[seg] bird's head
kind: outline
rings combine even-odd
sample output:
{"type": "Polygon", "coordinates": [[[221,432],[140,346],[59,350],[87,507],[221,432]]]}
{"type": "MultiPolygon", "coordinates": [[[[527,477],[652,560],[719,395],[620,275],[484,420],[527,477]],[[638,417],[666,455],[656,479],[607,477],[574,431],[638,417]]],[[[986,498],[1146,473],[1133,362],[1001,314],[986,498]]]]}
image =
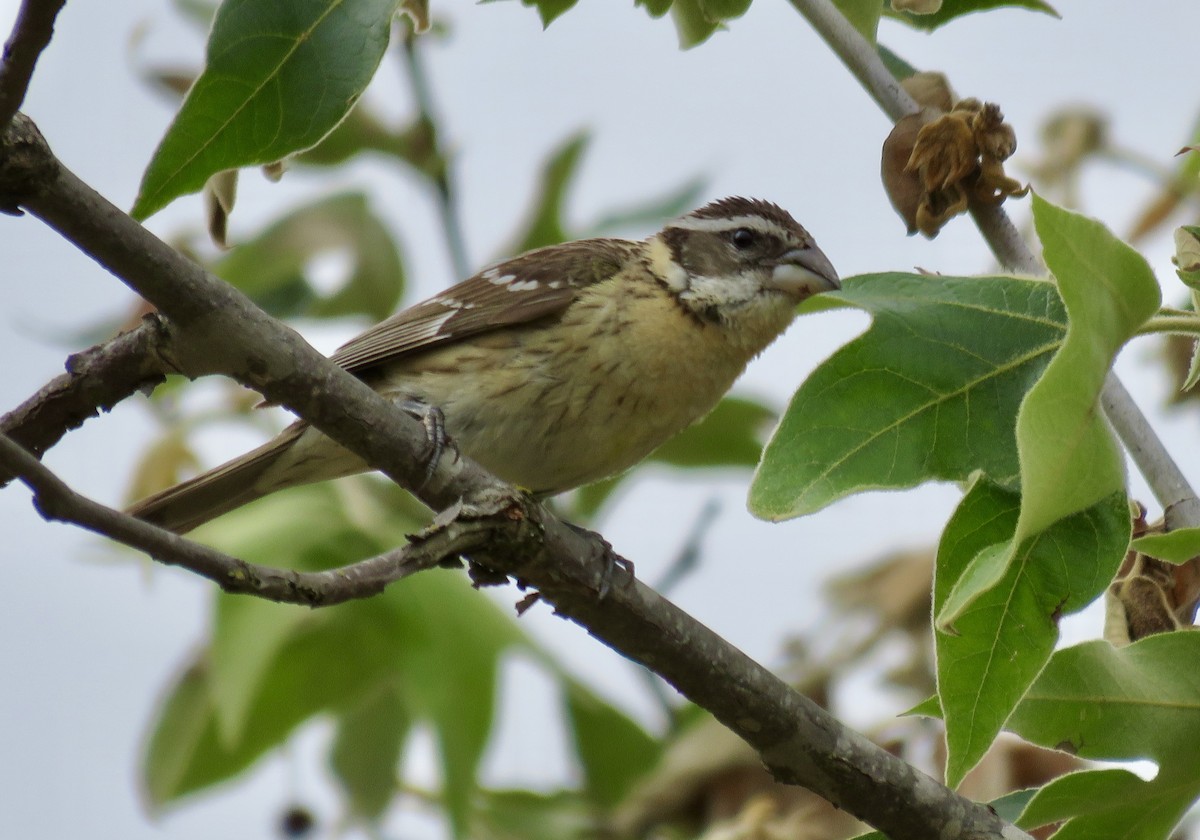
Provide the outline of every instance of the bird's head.
{"type": "Polygon", "coordinates": [[[704,321],[728,323],[739,319],[745,309],[792,307],[813,294],[841,288],[837,272],[806,230],[786,211],[772,203],[760,200],[732,197],[710,203],[669,224],[655,236],[669,253],[669,265],[659,271],[682,304],[704,321]]]}

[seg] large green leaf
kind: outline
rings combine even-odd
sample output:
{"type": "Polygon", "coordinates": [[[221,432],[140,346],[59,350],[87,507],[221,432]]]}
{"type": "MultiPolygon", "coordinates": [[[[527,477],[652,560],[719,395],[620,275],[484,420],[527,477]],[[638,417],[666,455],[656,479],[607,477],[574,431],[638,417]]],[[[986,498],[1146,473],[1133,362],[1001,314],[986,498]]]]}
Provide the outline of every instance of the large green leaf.
{"type": "Polygon", "coordinates": [[[941,627],[953,625],[972,601],[1003,578],[1025,541],[1063,517],[1086,508],[1120,491],[1125,485],[1124,460],[1100,412],[1099,398],[1117,351],[1159,307],[1158,285],[1144,258],[1116,238],[1099,223],[1049,204],[1034,196],[1035,221],[1044,247],[1044,256],[1054,275],[1068,313],[1069,327],[1063,345],[1021,405],[1016,424],[1017,448],[1021,466],[1021,510],[1013,540],[980,553],[958,580],[936,616],[941,627]]]}
{"type": "Polygon", "coordinates": [[[1055,206],[1034,195],[1034,219],[1047,264],[1055,278],[1068,314],[1069,326],[1065,342],[1037,384],[1030,390],[1017,418],[1017,442],[1021,466],[1022,508],[1017,530],[1018,540],[1037,532],[1062,517],[1085,508],[1125,486],[1124,461],[1097,404],[1116,353],[1161,306],[1158,284],[1144,257],[1117,238],[1096,221],[1055,206]]]}
{"type": "Polygon", "coordinates": [[[1038,821],[1075,816],[1055,836],[1057,840],[1154,840],[1167,837],[1200,793],[1200,752],[1195,747],[1200,735],[1200,669],[1193,667],[1200,658],[1200,633],[1180,632],[1151,636],[1119,650],[1100,640],[1057,651],[1010,719],[1009,728],[1035,743],[1068,751],[1087,759],[1120,761],[1150,758],[1159,765],[1154,780],[1143,781],[1129,774],[1091,774],[1068,777],[1052,785],[1028,806],[1038,821]]]}
{"type": "MultiPolygon", "coordinates": [[[[1131,527],[1125,495],[1119,491],[1085,511],[1063,519],[1021,544],[1001,579],[959,616],[952,634],[939,629],[935,635],[939,695],[947,732],[947,783],[955,786],[982,757],[1019,701],[1049,659],[1058,638],[1058,617],[1081,609],[1102,593],[1123,559],[1131,527]]],[[[953,585],[978,555],[990,549],[1008,554],[1020,507],[1020,496],[979,479],[972,485],[945,529],[938,552],[934,589],[934,613],[942,609],[953,585]]]]}
{"type": "Polygon", "coordinates": [[[1043,0],[944,0],[939,10],[930,14],[916,14],[909,12],[896,12],[891,9],[890,4],[885,4],[884,13],[894,18],[901,20],[917,29],[932,31],[959,17],[973,13],[1009,7],[1014,8],[1022,8],[1055,16],[1059,16],[1052,6],[1043,0]]]}
{"type": "Polygon", "coordinates": [[[870,329],[822,364],[797,392],[765,452],[750,491],[750,509],[761,518],[784,519],[816,511],[846,495],[867,490],[910,487],[929,480],[963,481],[978,469],[1004,486],[1015,486],[1019,472],[1014,429],[1018,406],[1060,345],[1065,331],[1065,312],[1053,283],[1007,277],[964,278],[891,273],[850,278],[835,296],[874,315],[870,329]]]}
{"type": "Polygon", "coordinates": [[[397,0],[227,0],[219,8],[209,36],[205,70],[195,82],[147,168],[132,212],[136,218],[146,218],[178,196],[199,190],[212,175],[224,170],[281,160],[290,154],[313,146],[343,119],[371,79],[385,51],[397,0]]]}

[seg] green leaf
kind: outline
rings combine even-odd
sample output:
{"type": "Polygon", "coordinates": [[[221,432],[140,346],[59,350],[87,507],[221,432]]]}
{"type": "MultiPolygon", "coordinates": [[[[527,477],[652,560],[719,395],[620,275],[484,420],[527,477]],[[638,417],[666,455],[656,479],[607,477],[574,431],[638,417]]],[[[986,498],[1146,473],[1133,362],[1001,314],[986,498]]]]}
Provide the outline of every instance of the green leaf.
{"type": "Polygon", "coordinates": [[[381,683],[376,689],[365,696],[357,706],[341,716],[330,757],[331,765],[349,800],[353,812],[370,820],[378,819],[398,792],[397,771],[404,742],[412,723],[401,689],[381,683]]]}
{"type": "Polygon", "coordinates": [[[239,743],[249,722],[249,713],[270,667],[288,640],[295,637],[303,624],[315,625],[327,620],[304,607],[271,602],[262,599],[221,593],[217,597],[210,653],[209,689],[222,743],[228,747],[239,743]]]}
{"type": "Polygon", "coordinates": [[[1065,332],[1065,314],[1055,287],[1047,282],[1007,277],[962,278],[891,273],[850,278],[841,292],[830,295],[872,313],[873,321],[867,332],[838,351],[809,377],[797,392],[765,452],[750,491],[750,509],[760,518],[783,519],[815,512],[842,497],[867,490],[911,487],[928,480],[963,481],[978,469],[1003,486],[1015,486],[1018,474],[1014,426],[1019,403],[1050,361],[1065,332]]]}
{"type": "MultiPolygon", "coordinates": [[[[1028,789],[1011,792],[988,803],[1000,818],[1008,822],[1015,822],[1018,816],[1037,791],[1028,789]]],[[[870,832],[858,836],[853,840],[888,840],[888,838],[880,832],[870,832]]]]}
{"type": "Polygon", "coordinates": [[[708,18],[719,21],[740,17],[747,12],[751,4],[751,0],[698,0],[699,6],[708,18]]]}
{"type": "Polygon", "coordinates": [[[193,769],[193,764],[199,747],[210,733],[212,719],[206,667],[202,660],[193,663],[183,672],[161,704],[154,726],[147,741],[143,762],[142,779],[150,809],[155,809],[174,799],[188,788],[186,782],[193,769]]]}
{"type": "MultiPolygon", "coordinates": [[[[1056,840],[1127,838],[1154,840],[1167,837],[1200,793],[1200,752],[1194,748],[1200,732],[1200,672],[1192,666],[1200,659],[1200,633],[1178,632],[1153,635],[1119,650],[1100,640],[1057,651],[1010,719],[1009,728],[1035,743],[1071,752],[1087,759],[1115,761],[1150,759],[1158,764],[1158,773],[1152,781],[1135,781],[1127,775],[1061,783],[1070,795],[1074,817],[1055,836],[1056,840]]],[[[1061,807],[1054,815],[1064,817],[1061,807]]]]}
{"type": "Polygon", "coordinates": [[[661,744],[623,713],[577,683],[571,682],[564,685],[563,698],[574,738],[577,756],[583,768],[589,799],[600,808],[611,808],[620,802],[631,789],[634,783],[653,768],[661,753],[661,744]]]}
{"type": "Polygon", "coordinates": [[[761,404],[744,398],[728,397],[720,402],[714,410],[701,421],[687,429],[660,447],[651,455],[652,460],[677,466],[690,468],[731,466],[754,467],[761,457],[763,436],[775,418],[774,411],[761,404]]]}
{"type": "Polygon", "coordinates": [[[194,84],[148,166],[132,211],[135,218],[144,219],[177,197],[200,189],[210,176],[223,170],[274,162],[316,144],[347,114],[371,79],[385,51],[398,0],[226,0],[220,6],[209,37],[205,70],[194,84]]]}
{"type": "Polygon", "coordinates": [[[878,24],[883,11],[884,2],[877,0],[834,0],[834,4],[865,39],[872,44],[876,43],[878,24]]]}
{"type": "MultiPolygon", "coordinates": [[[[346,728],[333,757],[357,807],[367,814],[382,806],[383,779],[368,785],[369,769],[382,767],[399,751],[397,744],[415,720],[429,721],[441,747],[444,794],[457,834],[465,835],[478,763],[494,717],[495,679],[500,657],[511,647],[531,647],[510,619],[458,574],[432,572],[403,581],[378,597],[317,611],[282,608],[240,596],[219,595],[213,645],[167,698],[144,767],[155,805],[160,805],[238,774],[317,714],[332,713],[346,728]],[[344,751],[360,737],[364,717],[381,733],[377,751],[356,760],[344,751]],[[370,709],[362,704],[389,692],[397,702],[381,699],[370,709]]],[[[370,556],[398,544],[415,525],[402,506],[388,504],[388,495],[368,492],[375,482],[350,481],[301,488],[264,500],[242,516],[241,510],[207,526],[203,536],[245,558],[300,569],[328,568],[370,556]]]]}
{"type": "Polygon", "coordinates": [[[216,274],[240,289],[277,317],[303,316],[329,318],[361,313],[376,322],[389,316],[398,304],[404,285],[404,273],[397,246],[388,229],[371,209],[365,196],[359,193],[345,193],[326,198],[293,211],[251,240],[236,247],[212,267],[216,274]],[[314,258],[332,254],[346,255],[348,266],[344,279],[332,293],[323,293],[308,274],[314,258]]]}
{"type": "Polygon", "coordinates": [[[260,687],[250,706],[240,739],[233,743],[219,736],[210,672],[201,659],[169,693],[153,729],[143,767],[144,779],[153,806],[158,807],[237,775],[271,749],[280,745],[295,728],[322,711],[344,708],[392,670],[382,650],[376,618],[385,613],[375,599],[338,607],[336,611],[317,613],[319,620],[302,624],[273,659],[259,683],[260,687]]]}
{"type": "Polygon", "coordinates": [[[1200,528],[1181,528],[1167,533],[1145,535],[1133,540],[1130,546],[1132,549],[1157,559],[1179,564],[1188,562],[1200,555],[1200,528]]]}
{"type": "MultiPolygon", "coordinates": [[[[1112,768],[1076,772],[1062,776],[1049,782],[1033,797],[1017,820],[1019,827],[1030,829],[1063,821],[1073,817],[1088,814],[1102,814],[1107,811],[1126,809],[1133,802],[1147,804],[1143,800],[1150,791],[1139,776],[1127,770],[1112,768]]],[[[1078,827],[1071,832],[1078,833],[1078,827]]]]}
{"type": "Polygon", "coordinates": [[[703,0],[674,0],[670,12],[676,27],[681,48],[689,49],[706,41],[721,27],[721,19],[710,16],[704,6],[703,0]]]}
{"type": "Polygon", "coordinates": [[[1157,282],[1144,257],[1112,235],[1101,223],[1057,207],[1034,195],[1033,202],[1034,221],[1043,247],[1043,256],[1056,280],[1070,321],[1064,344],[1023,403],[1017,419],[1017,442],[1021,465],[1022,509],[1015,537],[1020,540],[1043,529],[1060,518],[1083,509],[1125,486],[1124,460],[1098,407],[1098,400],[1116,353],[1159,308],[1161,301],[1157,282]]]}
{"type": "Polygon", "coordinates": [[[495,717],[496,682],[500,658],[507,650],[530,645],[511,619],[457,576],[452,587],[446,587],[435,597],[422,597],[417,593],[407,593],[407,587],[393,587],[385,597],[396,591],[395,613],[397,629],[403,627],[408,641],[396,644],[393,651],[403,675],[406,694],[415,714],[431,723],[439,745],[444,802],[456,837],[467,837],[473,798],[477,790],[476,773],[495,717]],[[404,590],[407,597],[397,597],[404,590]]]}
{"type": "Polygon", "coordinates": [[[634,5],[644,8],[650,16],[657,19],[663,17],[670,10],[673,0],[634,0],[634,5]]]}
{"type": "Polygon", "coordinates": [[[472,836],[478,840],[593,840],[596,836],[596,816],[594,808],[585,798],[573,791],[544,794],[523,790],[489,791],[480,792],[472,836]]]}
{"type": "MultiPolygon", "coordinates": [[[[1200,226],[1182,226],[1174,232],[1175,252],[1172,261],[1176,267],[1176,272],[1183,283],[1193,290],[1200,289],[1200,226]]],[[[1194,157],[1200,158],[1200,154],[1194,157]]]]}
{"type": "Polygon", "coordinates": [[[185,20],[199,27],[206,33],[210,27],[217,11],[218,5],[214,0],[174,0],[173,4],[175,8],[185,20]]]}
{"type": "Polygon", "coordinates": [[[946,528],[939,546],[934,586],[934,613],[945,611],[955,583],[981,553],[1013,555],[999,579],[958,616],[952,634],[940,628],[935,634],[939,698],[947,731],[947,783],[956,787],[968,771],[982,758],[1018,702],[1049,659],[1058,638],[1057,619],[1087,605],[1104,591],[1124,557],[1130,530],[1127,501],[1120,491],[1085,511],[1063,519],[1022,543],[1014,553],[1010,547],[1021,504],[1020,496],[981,479],[973,483],[946,528]]]}
{"type": "Polygon", "coordinates": [[[1047,14],[1056,17],[1060,17],[1053,7],[1042,0],[945,0],[940,10],[932,14],[920,15],[907,12],[898,12],[892,11],[889,4],[885,5],[884,13],[890,17],[900,20],[917,29],[932,31],[959,17],[972,13],[1004,8],[1022,8],[1047,14]]]}
{"type": "Polygon", "coordinates": [[[362,153],[377,152],[398,159],[423,172],[430,163],[429,127],[424,121],[417,120],[402,130],[395,130],[381,123],[361,99],[340,123],[316,145],[295,155],[292,159],[294,163],[312,166],[336,166],[362,153]]]}
{"type": "MultiPolygon", "coordinates": [[[[569,10],[576,4],[577,0],[521,0],[523,6],[530,8],[536,8],[544,28],[549,26],[554,20],[569,10]]],[[[491,2],[491,0],[483,0],[483,2],[491,2]]]]}

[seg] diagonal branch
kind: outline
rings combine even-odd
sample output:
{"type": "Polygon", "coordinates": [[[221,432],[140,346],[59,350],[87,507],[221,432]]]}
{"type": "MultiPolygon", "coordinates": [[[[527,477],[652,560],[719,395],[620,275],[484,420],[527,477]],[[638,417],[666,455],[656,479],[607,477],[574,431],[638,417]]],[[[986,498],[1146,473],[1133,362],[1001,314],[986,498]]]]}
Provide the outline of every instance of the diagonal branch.
{"type": "MultiPolygon", "coordinates": [[[[1004,823],[988,808],[965,799],[848,728],[684,612],[635,580],[622,576],[605,599],[596,597],[600,560],[612,563],[611,550],[596,535],[580,533],[523,498],[465,457],[449,452],[426,484],[422,464],[425,441],[421,425],[307,345],[296,334],[257,309],[245,296],[203,271],[94,192],[58,163],[30,121],[20,116],[0,140],[0,199],[28,209],[156,305],[176,330],[172,356],[184,373],[222,372],[284,404],[343,445],[380,468],[435,509],[456,508],[473,517],[479,510],[492,528],[486,547],[472,551],[472,559],[536,588],[556,609],[623,655],[650,668],[752,745],[779,780],[804,786],[898,840],[953,836],[959,840],[1028,840],[1028,835],[1004,823]]],[[[28,456],[5,447],[10,456],[36,475],[28,456]]],[[[445,527],[464,521],[456,514],[445,527]]]]}
{"type": "Polygon", "coordinates": [[[4,48],[3,59],[0,63],[0,130],[5,129],[23,103],[38,57],[50,42],[56,17],[65,4],[66,0],[24,0],[19,11],[11,34],[4,48]]]}
{"type": "MultiPolygon", "coordinates": [[[[1101,397],[1101,403],[1112,425],[1163,509],[1170,528],[1200,527],[1200,499],[1179,467],[1117,377],[1110,373],[1101,397]]],[[[791,0],[792,4],[825,40],[881,109],[894,121],[918,110],[918,106],[887,69],[876,50],[846,19],[830,0],[791,0]]],[[[1030,249],[1002,208],[972,203],[971,213],[989,246],[1002,265],[1013,271],[1037,276],[1046,274],[1046,269],[1030,249]]]]}

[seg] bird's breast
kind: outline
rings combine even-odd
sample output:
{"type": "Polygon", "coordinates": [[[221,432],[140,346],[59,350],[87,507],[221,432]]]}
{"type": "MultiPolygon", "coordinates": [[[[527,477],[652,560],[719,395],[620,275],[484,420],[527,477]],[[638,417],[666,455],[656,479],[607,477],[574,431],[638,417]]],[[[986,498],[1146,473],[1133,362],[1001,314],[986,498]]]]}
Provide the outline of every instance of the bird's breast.
{"type": "Polygon", "coordinates": [[[752,340],[723,326],[702,323],[687,314],[673,299],[655,288],[643,293],[616,298],[600,294],[582,296],[555,327],[501,331],[487,337],[427,354],[395,377],[399,392],[441,407],[449,434],[463,451],[503,479],[532,491],[560,492],[627,470],[671,437],[710,412],[752,358],[785,327],[791,312],[775,316],[762,339],[752,340]]]}

